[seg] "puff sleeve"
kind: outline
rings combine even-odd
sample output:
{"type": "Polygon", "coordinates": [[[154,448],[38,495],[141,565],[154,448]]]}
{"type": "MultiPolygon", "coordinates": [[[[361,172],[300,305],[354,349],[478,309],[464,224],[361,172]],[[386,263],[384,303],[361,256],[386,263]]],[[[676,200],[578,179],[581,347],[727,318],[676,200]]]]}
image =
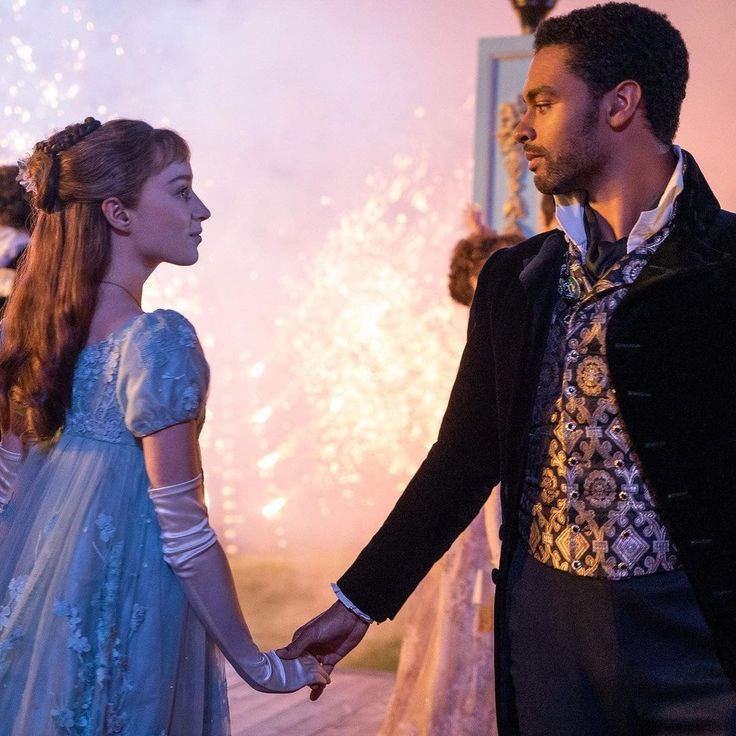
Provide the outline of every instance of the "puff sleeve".
{"type": "Polygon", "coordinates": [[[116,390],[126,426],[135,437],[143,437],[170,426],[195,419],[202,424],[209,380],[209,368],[193,327],[183,316],[173,310],[157,310],[140,317],[122,345],[116,390]]]}

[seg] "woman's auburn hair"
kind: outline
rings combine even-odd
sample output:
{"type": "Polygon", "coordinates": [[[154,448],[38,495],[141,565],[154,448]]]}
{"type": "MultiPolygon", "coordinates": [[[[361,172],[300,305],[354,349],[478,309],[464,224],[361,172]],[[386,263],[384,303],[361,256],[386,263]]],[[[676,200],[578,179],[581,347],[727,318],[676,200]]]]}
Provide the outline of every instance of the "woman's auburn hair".
{"type": "MultiPolygon", "coordinates": [[[[71,406],[73,374],[78,357],[87,341],[91,322],[96,307],[98,288],[110,264],[111,230],[100,206],[105,199],[116,196],[127,207],[136,207],[145,181],[176,160],[189,161],[189,146],[177,133],[132,120],[114,120],[104,124],[67,147],[49,154],[49,146],[37,144],[27,163],[27,177],[34,192],[35,222],[30,242],[3,314],[0,350],[0,428],[18,435],[26,444],[50,440],[64,427],[66,412],[71,406]],[[42,210],[37,203],[46,202],[42,210]]],[[[75,125],[48,139],[52,143],[75,125]]]]}

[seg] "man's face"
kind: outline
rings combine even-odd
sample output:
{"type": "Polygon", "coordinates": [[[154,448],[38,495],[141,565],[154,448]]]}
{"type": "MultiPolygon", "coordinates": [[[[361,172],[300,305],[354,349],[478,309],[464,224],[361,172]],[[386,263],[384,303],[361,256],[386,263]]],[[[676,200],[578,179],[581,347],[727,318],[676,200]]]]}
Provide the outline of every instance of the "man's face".
{"type": "Polygon", "coordinates": [[[555,45],[541,48],[533,57],[523,92],[526,109],[514,132],[516,140],[523,145],[529,168],[534,174],[534,184],[543,194],[563,194],[578,190],[592,190],[605,168],[607,153],[600,124],[600,102],[593,98],[583,80],[568,70],[566,62],[569,52],[565,46],[555,45]]]}

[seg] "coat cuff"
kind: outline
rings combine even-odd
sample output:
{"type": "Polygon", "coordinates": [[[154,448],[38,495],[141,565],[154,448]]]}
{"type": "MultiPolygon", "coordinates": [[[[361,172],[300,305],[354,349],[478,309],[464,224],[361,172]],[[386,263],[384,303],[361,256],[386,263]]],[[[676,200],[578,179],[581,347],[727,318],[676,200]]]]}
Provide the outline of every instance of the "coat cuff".
{"type": "Polygon", "coordinates": [[[342,604],[356,615],[363,621],[368,624],[373,623],[373,619],[361,610],[348,599],[336,583],[331,583],[332,589],[338,599],[342,604]]]}

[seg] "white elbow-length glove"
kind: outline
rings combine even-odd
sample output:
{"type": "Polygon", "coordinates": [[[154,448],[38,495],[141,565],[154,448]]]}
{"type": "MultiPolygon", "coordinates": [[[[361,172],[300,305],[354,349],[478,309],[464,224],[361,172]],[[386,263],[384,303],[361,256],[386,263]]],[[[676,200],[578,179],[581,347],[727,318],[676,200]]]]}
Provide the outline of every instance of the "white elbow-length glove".
{"type": "Polygon", "coordinates": [[[238,673],[251,687],[262,692],[292,692],[306,685],[329,683],[329,677],[320,664],[310,655],[293,660],[281,660],[273,651],[261,652],[253,641],[239,605],[230,568],[224,553],[209,523],[205,502],[202,474],[190,480],[171,486],[148,489],[161,528],[164,558],[179,578],[190,603],[211,637],[238,673]]]}
{"type": "Polygon", "coordinates": [[[13,452],[0,446],[0,512],[1,514],[12,498],[13,485],[21,463],[22,457],[22,453],[13,452]]]}

